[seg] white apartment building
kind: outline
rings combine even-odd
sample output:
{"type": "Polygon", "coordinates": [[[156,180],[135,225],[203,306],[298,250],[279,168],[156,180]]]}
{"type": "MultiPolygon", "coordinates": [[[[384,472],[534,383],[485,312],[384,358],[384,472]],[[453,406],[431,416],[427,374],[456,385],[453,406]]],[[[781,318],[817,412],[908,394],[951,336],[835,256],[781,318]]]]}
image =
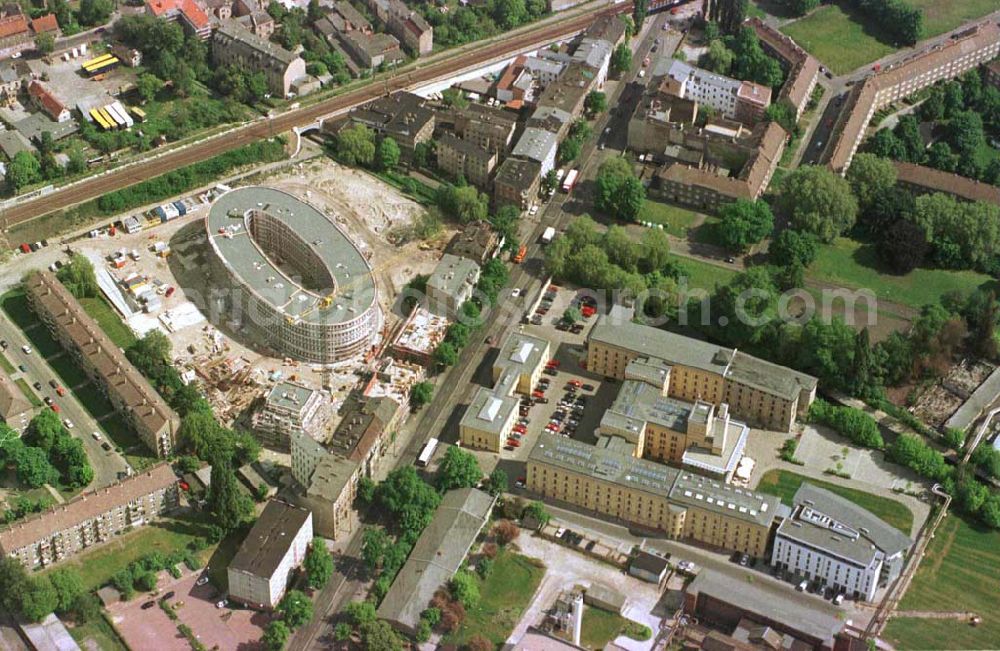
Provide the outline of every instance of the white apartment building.
{"type": "Polygon", "coordinates": [[[899,574],[912,541],[903,533],[846,499],[805,482],[795,494],[792,515],[783,521],[776,532],[771,561],[772,565],[792,576],[795,581],[806,580],[823,589],[828,588],[852,598],[870,602],[874,601],[877,589],[892,582],[899,574]]]}
{"type": "Polygon", "coordinates": [[[667,90],[673,94],[714,108],[726,118],[748,123],[753,123],[761,119],[771,99],[771,89],[751,82],[737,80],[699,68],[678,60],[670,60],[665,76],[667,90]]]}
{"type": "Polygon", "coordinates": [[[313,538],[313,525],[311,511],[272,499],[266,506],[228,567],[229,598],[256,609],[274,609],[285,594],[290,573],[303,563],[309,546],[313,538]]]}
{"type": "Polygon", "coordinates": [[[284,381],[277,384],[268,392],[261,407],[254,415],[252,421],[252,429],[265,446],[286,450],[290,448],[290,440],[292,433],[298,431],[311,432],[322,425],[321,408],[325,398],[321,392],[296,382],[284,381]]]}

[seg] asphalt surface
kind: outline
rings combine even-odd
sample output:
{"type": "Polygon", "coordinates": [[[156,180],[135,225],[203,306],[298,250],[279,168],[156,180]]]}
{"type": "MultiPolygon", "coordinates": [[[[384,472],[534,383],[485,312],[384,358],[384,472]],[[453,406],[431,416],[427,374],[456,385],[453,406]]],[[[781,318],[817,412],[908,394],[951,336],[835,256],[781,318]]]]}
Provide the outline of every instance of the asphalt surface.
{"type": "MultiPolygon", "coordinates": [[[[66,395],[60,397],[48,382],[54,378],[61,386],[63,382],[37,350],[27,354],[23,352],[22,346],[32,344],[18,327],[10,321],[5,313],[0,312],[0,338],[9,342],[5,355],[15,367],[23,365],[27,372],[18,371],[11,376],[15,380],[22,377],[31,385],[37,381],[42,385],[41,390],[32,389],[41,400],[49,396],[60,408],[60,417],[71,421],[75,426],[68,432],[81,440],[94,471],[94,479],[87,489],[94,490],[117,482],[119,472],[125,472],[128,466],[124,458],[116,452],[114,447],[109,451],[102,450],[101,443],[109,439],[105,432],[76,397],[71,387],[66,387],[66,395]],[[93,438],[92,432],[100,432],[101,442],[93,438]]],[[[44,328],[40,322],[33,327],[44,328]]],[[[66,351],[60,351],[59,355],[67,355],[66,351]]]]}

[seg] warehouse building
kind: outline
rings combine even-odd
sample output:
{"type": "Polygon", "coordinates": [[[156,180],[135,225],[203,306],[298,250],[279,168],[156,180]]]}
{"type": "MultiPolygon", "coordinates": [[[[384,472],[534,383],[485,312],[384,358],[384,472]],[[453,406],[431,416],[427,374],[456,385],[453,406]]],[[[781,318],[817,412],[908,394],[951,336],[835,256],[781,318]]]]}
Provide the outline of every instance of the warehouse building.
{"type": "Polygon", "coordinates": [[[284,192],[268,187],[249,186],[225,193],[215,201],[205,218],[206,233],[213,253],[214,276],[227,284],[222,293],[229,302],[227,318],[239,321],[254,343],[283,356],[314,363],[335,363],[370,351],[382,326],[382,316],[377,300],[378,291],[367,259],[331,218],[313,206],[284,192]]]}
{"type": "Polygon", "coordinates": [[[269,610],[274,609],[285,595],[291,573],[303,563],[313,536],[312,514],[308,511],[279,500],[270,500],[249,532],[227,569],[229,598],[234,601],[256,609],[269,610]]]}
{"type": "Polygon", "coordinates": [[[107,487],[81,494],[69,502],[51,507],[47,510],[27,517],[0,530],[0,551],[4,556],[16,558],[29,570],[51,566],[86,550],[110,541],[116,536],[146,525],[179,506],[177,480],[169,464],[163,463],[107,487]]]}
{"type": "Polygon", "coordinates": [[[809,483],[803,483],[795,495],[792,515],[783,521],[777,530],[771,557],[771,565],[794,577],[808,580],[818,587],[864,601],[874,602],[877,588],[889,585],[899,576],[912,541],[904,534],[851,501],[809,483]]]}
{"type": "Polygon", "coordinates": [[[638,359],[645,359],[647,365],[658,360],[670,368],[664,378],[667,396],[690,402],[706,402],[718,408],[724,403],[728,404],[731,416],[745,421],[748,425],[776,431],[791,431],[797,417],[805,414],[815,398],[817,382],[814,377],[754,357],[733,349],[726,348],[659,329],[630,322],[612,324],[606,316],[601,316],[587,338],[587,369],[598,374],[624,380],[631,363],[638,359]]]}
{"type": "Polygon", "coordinates": [[[82,369],[104,393],[117,411],[122,414],[148,448],[161,457],[169,457],[174,449],[181,420],[141,373],[135,368],[122,351],[105,333],[53,273],[46,271],[35,271],[24,281],[28,300],[35,313],[65,350],[76,359],[82,369]]]}

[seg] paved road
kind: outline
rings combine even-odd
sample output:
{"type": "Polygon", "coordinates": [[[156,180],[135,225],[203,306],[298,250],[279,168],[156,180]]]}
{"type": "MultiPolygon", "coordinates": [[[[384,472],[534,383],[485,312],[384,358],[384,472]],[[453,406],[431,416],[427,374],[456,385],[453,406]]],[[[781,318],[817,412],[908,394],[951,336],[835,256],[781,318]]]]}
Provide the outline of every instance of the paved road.
{"type": "MultiPolygon", "coordinates": [[[[29,354],[23,353],[22,346],[31,344],[27,338],[16,325],[11,322],[5,313],[0,313],[0,338],[8,342],[7,357],[15,367],[23,365],[27,372],[17,372],[11,377],[15,379],[22,377],[30,384],[40,382],[43,389],[34,391],[42,399],[49,396],[60,406],[60,417],[69,419],[75,426],[69,432],[81,440],[94,471],[94,479],[87,489],[102,488],[115,482],[119,472],[127,471],[128,463],[113,449],[107,452],[101,448],[101,443],[93,438],[92,432],[101,432],[102,442],[108,436],[71,391],[61,398],[48,383],[53,378],[62,385],[62,381],[38,351],[34,350],[29,354]]],[[[44,328],[40,323],[33,327],[44,328]]],[[[68,355],[62,350],[59,355],[68,355]]]]}

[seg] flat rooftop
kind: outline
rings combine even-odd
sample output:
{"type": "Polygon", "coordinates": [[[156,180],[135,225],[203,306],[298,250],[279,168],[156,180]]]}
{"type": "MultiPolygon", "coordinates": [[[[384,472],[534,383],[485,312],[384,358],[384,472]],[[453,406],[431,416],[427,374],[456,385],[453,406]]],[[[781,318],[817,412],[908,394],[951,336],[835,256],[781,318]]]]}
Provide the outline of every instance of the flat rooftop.
{"type": "Polygon", "coordinates": [[[716,512],[732,517],[753,521],[760,525],[769,525],[779,509],[780,499],[774,496],[755,492],[748,489],[740,488],[711,478],[685,471],[679,474],[670,493],[670,502],[716,512]]]}
{"type": "Polygon", "coordinates": [[[496,393],[491,389],[480,387],[468,407],[460,422],[461,425],[483,431],[498,433],[502,430],[510,415],[518,406],[519,399],[496,393]]]}
{"type": "Polygon", "coordinates": [[[316,208],[289,194],[272,188],[252,186],[227,192],[217,199],[206,217],[206,226],[210,243],[225,265],[263,300],[288,317],[320,325],[327,325],[351,321],[373,305],[376,299],[376,287],[370,266],[360,251],[330,218],[316,208]],[[250,210],[259,210],[286,223],[309,247],[325,266],[335,283],[332,300],[326,305],[326,297],[309,290],[290,278],[261,248],[248,233],[246,216],[250,210]]]}

